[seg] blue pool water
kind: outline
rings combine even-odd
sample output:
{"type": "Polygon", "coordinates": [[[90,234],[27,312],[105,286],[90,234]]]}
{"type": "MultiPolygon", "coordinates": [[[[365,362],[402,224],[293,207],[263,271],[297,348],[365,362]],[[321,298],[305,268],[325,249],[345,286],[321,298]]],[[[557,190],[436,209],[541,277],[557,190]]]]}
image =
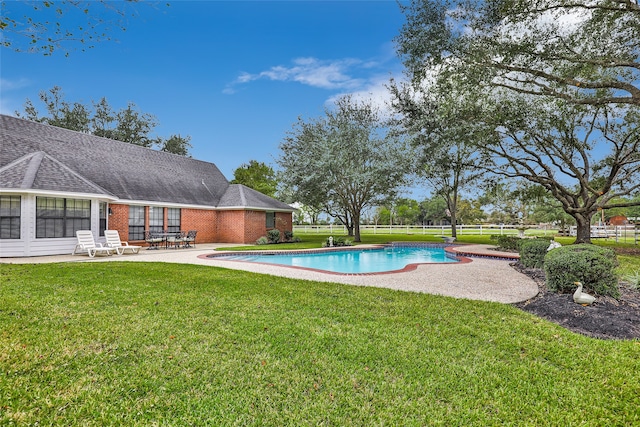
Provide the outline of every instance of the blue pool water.
{"type": "Polygon", "coordinates": [[[246,254],[230,256],[225,256],[219,259],[275,264],[349,274],[377,273],[404,269],[408,264],[433,263],[454,263],[459,261],[447,255],[442,247],[389,247],[391,248],[335,251],[312,253],[277,254],[273,255],[259,254],[246,254]]]}

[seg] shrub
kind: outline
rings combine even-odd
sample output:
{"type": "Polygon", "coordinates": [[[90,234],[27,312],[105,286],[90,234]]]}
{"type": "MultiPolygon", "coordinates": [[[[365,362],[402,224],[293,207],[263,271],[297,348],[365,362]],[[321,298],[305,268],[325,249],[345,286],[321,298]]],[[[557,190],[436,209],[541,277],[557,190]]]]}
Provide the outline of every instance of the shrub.
{"type": "Polygon", "coordinates": [[[617,259],[613,250],[589,244],[579,244],[557,248],[547,253],[544,260],[544,266],[547,287],[551,290],[563,293],[572,292],[575,288],[574,282],[578,281],[582,283],[586,291],[591,291],[597,294],[619,298],[618,281],[614,270],[617,265],[617,259]]]}
{"type": "Polygon", "coordinates": [[[503,250],[510,251],[518,251],[520,248],[520,244],[524,240],[516,236],[506,235],[492,235],[491,238],[497,242],[498,248],[503,250]]]}
{"type": "Polygon", "coordinates": [[[625,281],[627,281],[629,285],[632,289],[640,290],[640,271],[636,271],[634,272],[629,274],[624,277],[625,281]]]}
{"type": "Polygon", "coordinates": [[[286,230],[284,232],[284,241],[287,242],[291,242],[293,239],[294,235],[292,231],[286,230]]]}
{"type": "Polygon", "coordinates": [[[269,243],[267,237],[263,236],[259,238],[258,238],[256,242],[256,245],[265,245],[269,243]]]}
{"type": "Polygon", "coordinates": [[[272,229],[267,231],[267,237],[270,243],[278,243],[280,240],[280,231],[277,229],[272,229]]]}
{"type": "MultiPolygon", "coordinates": [[[[337,237],[333,238],[333,247],[349,246],[353,246],[353,241],[349,239],[345,239],[342,235],[337,237]]],[[[322,247],[330,247],[330,242],[328,237],[323,243],[322,247]]]]}
{"type": "Polygon", "coordinates": [[[547,253],[550,241],[546,239],[525,239],[520,245],[520,249],[519,251],[521,263],[526,267],[531,268],[542,268],[544,263],[544,259],[547,253]]]}

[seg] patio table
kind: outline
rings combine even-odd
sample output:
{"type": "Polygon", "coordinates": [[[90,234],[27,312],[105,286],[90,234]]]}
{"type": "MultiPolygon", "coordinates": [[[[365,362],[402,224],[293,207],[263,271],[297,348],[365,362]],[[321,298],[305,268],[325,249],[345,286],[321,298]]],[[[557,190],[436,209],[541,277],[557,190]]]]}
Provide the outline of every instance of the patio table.
{"type": "Polygon", "coordinates": [[[152,238],[158,238],[162,239],[162,242],[164,242],[165,249],[168,249],[169,243],[168,237],[172,237],[177,236],[183,232],[177,231],[179,232],[162,232],[152,233],[151,232],[152,238]]]}

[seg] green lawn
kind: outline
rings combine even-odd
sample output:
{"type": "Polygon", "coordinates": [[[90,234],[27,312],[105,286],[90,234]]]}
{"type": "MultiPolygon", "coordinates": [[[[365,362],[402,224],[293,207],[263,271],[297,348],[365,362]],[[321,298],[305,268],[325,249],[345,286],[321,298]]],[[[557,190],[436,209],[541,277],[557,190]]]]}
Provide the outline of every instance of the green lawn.
{"type": "Polygon", "coordinates": [[[602,341],[578,335],[507,305],[388,290],[294,280],[209,267],[155,263],[106,262],[0,266],[0,425],[206,425],[217,426],[240,425],[271,426],[329,425],[341,426],[506,425],[556,426],[583,425],[640,425],[640,341],[602,341]]]}

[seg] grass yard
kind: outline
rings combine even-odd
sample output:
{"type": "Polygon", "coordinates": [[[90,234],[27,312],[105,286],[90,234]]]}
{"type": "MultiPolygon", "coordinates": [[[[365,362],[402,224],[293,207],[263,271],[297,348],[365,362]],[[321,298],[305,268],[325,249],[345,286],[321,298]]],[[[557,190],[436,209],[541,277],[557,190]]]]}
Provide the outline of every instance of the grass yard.
{"type": "Polygon", "coordinates": [[[0,425],[171,425],[254,426],[499,425],[561,426],[578,425],[640,425],[640,341],[602,341],[578,335],[507,305],[380,289],[301,281],[211,267],[154,263],[109,262],[24,265],[0,264],[0,425]]]}

